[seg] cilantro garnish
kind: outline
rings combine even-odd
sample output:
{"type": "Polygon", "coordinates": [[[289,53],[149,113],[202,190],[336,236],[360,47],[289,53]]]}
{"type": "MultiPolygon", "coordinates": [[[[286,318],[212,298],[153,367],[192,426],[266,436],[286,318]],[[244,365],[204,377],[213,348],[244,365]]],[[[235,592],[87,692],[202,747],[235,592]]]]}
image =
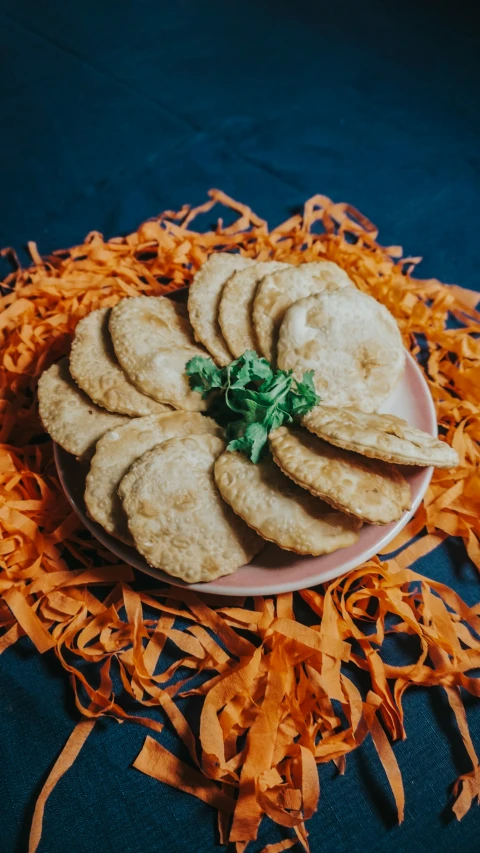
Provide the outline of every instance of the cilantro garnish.
{"type": "Polygon", "coordinates": [[[268,434],[283,424],[295,422],[321,401],[313,385],[313,371],[304,372],[302,381],[295,379],[291,371],[273,370],[268,361],[252,351],[246,351],[242,356],[223,368],[217,367],[211,358],[196,356],[185,365],[191,389],[201,393],[203,398],[212,397],[209,413],[225,429],[228,441],[227,449],[242,451],[256,464],[266,452],[268,434]]]}

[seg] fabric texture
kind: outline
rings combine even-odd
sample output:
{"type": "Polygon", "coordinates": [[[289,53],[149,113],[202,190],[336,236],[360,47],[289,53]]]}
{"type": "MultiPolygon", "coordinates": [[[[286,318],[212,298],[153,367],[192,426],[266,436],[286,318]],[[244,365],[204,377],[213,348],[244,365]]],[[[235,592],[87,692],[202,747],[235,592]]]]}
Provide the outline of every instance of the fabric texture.
{"type": "MultiPolygon", "coordinates": [[[[379,225],[381,242],[402,244],[409,253],[426,257],[418,272],[480,290],[477,225],[479,113],[475,108],[479,81],[474,4],[366,2],[362,4],[249,0],[224,4],[179,0],[175,3],[74,0],[68,3],[2,0],[0,11],[3,71],[0,79],[2,191],[0,242],[21,249],[27,240],[36,240],[42,253],[77,242],[92,228],[111,236],[131,230],[143,219],[167,208],[204,201],[208,188],[218,186],[276,224],[316,191],[352,203],[379,225]]],[[[467,770],[451,711],[441,690],[408,692],[404,703],[408,740],[395,746],[406,789],[406,823],[396,827],[391,795],[377,758],[368,743],[348,758],[346,776],[337,778],[334,766],[320,766],[321,796],[319,809],[308,825],[313,853],[385,853],[389,851],[472,851],[478,848],[480,809],[474,807],[459,824],[448,811],[448,789],[458,774],[467,770]]],[[[193,798],[162,785],[130,768],[146,736],[140,727],[101,720],[74,765],[48,799],[40,853],[109,851],[183,853],[218,849],[214,811],[193,798]]],[[[36,795],[78,718],[65,674],[51,653],[40,656],[24,638],[0,659],[0,853],[24,853],[36,795]]],[[[416,570],[451,586],[471,605],[480,599],[480,579],[458,543],[450,541],[414,566],[416,570]]],[[[467,699],[467,713],[476,748],[480,748],[480,703],[467,699]]],[[[256,849],[284,837],[280,829],[265,821],[256,849]]],[[[175,752],[176,740],[166,727],[162,743],[175,752]]]]}

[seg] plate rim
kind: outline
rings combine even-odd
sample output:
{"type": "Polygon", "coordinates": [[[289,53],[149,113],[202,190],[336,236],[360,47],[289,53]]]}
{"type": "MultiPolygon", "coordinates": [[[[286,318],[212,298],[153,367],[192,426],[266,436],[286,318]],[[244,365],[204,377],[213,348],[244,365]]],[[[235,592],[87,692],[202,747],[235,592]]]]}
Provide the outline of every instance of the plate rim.
{"type": "MultiPolygon", "coordinates": [[[[327,582],[351,571],[374,556],[383,552],[388,544],[395,538],[413,516],[422,502],[433,473],[433,466],[422,469],[423,478],[416,497],[411,507],[375,545],[365,550],[360,557],[357,555],[344,562],[340,571],[333,567],[318,577],[314,576],[306,583],[304,578],[297,583],[291,580],[281,583],[264,584],[254,587],[233,584],[226,588],[218,584],[215,580],[208,583],[189,584],[147,564],[139,565],[126,558],[123,552],[125,545],[102,529],[100,525],[88,517],[87,513],[76,504],[65,478],[61,461],[61,454],[66,452],[53,441],[55,466],[62,489],[73,509],[84,525],[100,544],[121,560],[136,570],[148,575],[165,584],[187,589],[202,593],[230,597],[242,597],[256,595],[274,595],[309,588],[327,582]]],[[[427,415],[431,424],[431,434],[438,436],[438,426],[434,402],[424,375],[415,358],[405,349],[406,356],[416,373],[424,392],[424,402],[428,409],[427,415]]],[[[236,571],[230,577],[235,577],[236,571]]],[[[142,558],[139,554],[139,563],[142,558]]]]}

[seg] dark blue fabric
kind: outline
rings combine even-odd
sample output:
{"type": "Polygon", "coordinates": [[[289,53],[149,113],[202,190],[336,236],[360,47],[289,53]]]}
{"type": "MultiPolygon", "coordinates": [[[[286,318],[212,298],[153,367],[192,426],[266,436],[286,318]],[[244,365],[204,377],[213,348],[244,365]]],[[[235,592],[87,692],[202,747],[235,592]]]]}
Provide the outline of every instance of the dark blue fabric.
{"type": "MultiPolygon", "coordinates": [[[[480,290],[477,201],[480,187],[479,130],[478,3],[423,0],[327,3],[322,0],[233,0],[229,2],[138,0],[0,0],[0,168],[1,172],[0,243],[20,247],[33,238],[43,252],[80,241],[91,228],[110,236],[122,233],[163,209],[204,201],[208,189],[215,186],[248,203],[273,225],[297,209],[308,196],[318,192],[353,203],[379,225],[385,243],[401,243],[411,255],[424,254],[422,273],[480,290]]],[[[479,850],[480,810],[475,807],[459,825],[445,809],[449,787],[459,773],[469,769],[449,709],[441,692],[415,690],[405,698],[407,740],[395,747],[405,782],[407,804],[405,825],[395,827],[391,796],[376,755],[368,744],[348,759],[346,776],[336,779],[331,766],[320,767],[322,790],[319,810],[309,823],[312,853],[374,853],[424,851],[472,851],[479,850]]],[[[140,727],[100,722],[80,756],[48,801],[40,853],[189,853],[216,850],[214,812],[196,800],[161,785],[129,768],[146,735],[140,727]]],[[[25,852],[34,799],[77,718],[67,680],[53,653],[40,657],[24,639],[0,659],[0,853],[25,852]]],[[[420,562],[417,569],[454,587],[471,605],[479,600],[479,580],[458,543],[450,543],[420,562]]],[[[467,699],[467,712],[476,744],[480,749],[480,703],[467,699]]],[[[279,829],[265,822],[257,847],[283,837],[279,829]]],[[[167,728],[160,738],[172,750],[177,744],[167,728]]]]}

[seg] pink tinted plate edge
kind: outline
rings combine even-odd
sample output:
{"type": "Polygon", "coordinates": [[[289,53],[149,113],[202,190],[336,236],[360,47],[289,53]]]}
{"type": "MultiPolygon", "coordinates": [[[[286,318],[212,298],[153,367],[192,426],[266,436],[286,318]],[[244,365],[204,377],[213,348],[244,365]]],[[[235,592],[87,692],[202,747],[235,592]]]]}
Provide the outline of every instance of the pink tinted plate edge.
{"type": "MultiPolygon", "coordinates": [[[[349,548],[319,557],[302,557],[269,544],[248,566],[241,567],[234,573],[209,583],[188,585],[147,564],[137,552],[108,534],[87,516],[82,501],[74,497],[69,469],[83,477],[80,465],[68,454],[54,444],[54,457],[61,485],[69,501],[87,529],[98,539],[101,544],[123,561],[165,583],[205,593],[231,596],[268,595],[299,590],[331,580],[355,568],[375,555],[384,552],[386,547],[404,527],[418,508],[428,487],[433,472],[432,468],[403,468],[403,472],[412,487],[412,508],[396,522],[385,526],[364,525],[357,543],[349,548]],[[267,582],[264,576],[269,574],[273,575],[267,582]]],[[[437,434],[436,412],[428,386],[418,365],[410,354],[406,353],[406,369],[400,384],[382,409],[405,418],[412,424],[433,435],[437,434]]]]}

